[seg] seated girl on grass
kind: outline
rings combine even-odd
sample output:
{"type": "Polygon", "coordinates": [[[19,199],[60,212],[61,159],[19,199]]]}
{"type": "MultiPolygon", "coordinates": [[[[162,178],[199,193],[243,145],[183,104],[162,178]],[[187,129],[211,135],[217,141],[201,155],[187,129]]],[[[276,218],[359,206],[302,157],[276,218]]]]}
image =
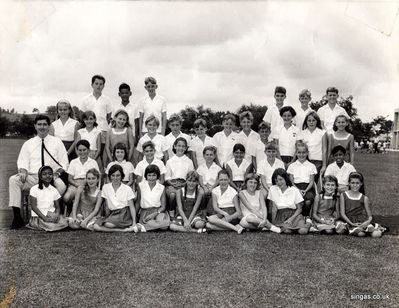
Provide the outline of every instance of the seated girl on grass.
{"type": "Polygon", "coordinates": [[[270,231],[278,233],[281,233],[281,229],[271,224],[267,219],[267,212],[265,200],[265,196],[263,191],[259,190],[260,182],[259,176],[251,173],[246,176],[244,184],[244,189],[239,192],[240,208],[243,216],[240,222],[241,226],[247,229],[258,229],[264,231],[270,231]]]}
{"type": "Polygon", "coordinates": [[[166,206],[166,194],[164,185],[159,183],[160,173],[158,166],[154,165],[150,165],[146,167],[144,175],[145,181],[141,181],[138,185],[137,193],[136,208],[139,213],[139,222],[137,225],[137,232],[143,232],[160,229],[167,230],[170,223],[169,215],[165,212],[166,206]]]}
{"type": "Polygon", "coordinates": [[[332,176],[325,176],[322,181],[322,190],[320,194],[316,195],[313,206],[313,222],[317,230],[321,233],[332,234],[336,227],[339,216],[339,204],[338,185],[338,181],[336,177],[332,176]]]}
{"type": "Polygon", "coordinates": [[[231,230],[235,231],[240,235],[244,229],[239,223],[241,215],[241,213],[237,191],[229,185],[230,183],[230,177],[228,172],[224,169],[218,172],[218,178],[219,186],[213,189],[212,194],[212,199],[213,207],[215,214],[207,217],[208,221],[206,228],[210,230],[231,230]]]}
{"type": "Polygon", "coordinates": [[[386,229],[378,224],[372,224],[372,218],[369,199],[365,195],[364,180],[362,174],[357,172],[352,172],[349,176],[348,183],[349,181],[349,190],[340,194],[340,214],[344,221],[337,224],[337,233],[342,234],[346,231],[351,235],[363,237],[369,234],[373,237],[381,237],[383,233],[386,229]]]}
{"type": "Polygon", "coordinates": [[[273,186],[270,187],[268,198],[272,203],[272,215],[271,223],[281,228],[282,232],[288,234],[296,231],[300,234],[307,234],[309,227],[305,222],[303,215],[301,213],[304,200],[299,190],[295,187],[292,184],[288,174],[283,168],[277,168],[272,175],[272,182],[273,186]]]}
{"type": "Polygon", "coordinates": [[[102,203],[101,191],[99,190],[99,186],[100,176],[99,171],[93,168],[87,171],[86,176],[86,182],[84,186],[79,186],[76,192],[71,215],[69,218],[69,227],[73,229],[79,229],[79,228],[92,230],[98,213],[101,207],[102,203]]]}
{"type": "Polygon", "coordinates": [[[51,167],[47,166],[43,166],[39,169],[38,174],[39,182],[30,189],[29,201],[31,205],[31,217],[27,227],[34,230],[53,231],[57,231],[66,228],[68,225],[68,221],[60,213],[60,203],[61,196],[54,186],[53,171],[51,167]]]}
{"type": "Polygon", "coordinates": [[[199,174],[195,171],[190,171],[187,175],[186,186],[178,190],[176,196],[178,215],[175,220],[171,223],[170,228],[172,231],[187,232],[195,232],[202,233],[206,231],[204,229],[206,221],[205,222],[206,209],[200,208],[204,203],[204,191],[199,185],[199,174]]]}
{"type": "Polygon", "coordinates": [[[132,231],[128,228],[130,227],[134,228],[136,224],[136,211],[134,205],[135,194],[132,189],[132,188],[122,183],[122,179],[125,175],[121,165],[113,165],[108,172],[108,176],[111,182],[112,183],[105,184],[102,189],[102,197],[105,202],[105,217],[97,219],[94,225],[94,231],[113,232],[121,232],[132,231]]]}

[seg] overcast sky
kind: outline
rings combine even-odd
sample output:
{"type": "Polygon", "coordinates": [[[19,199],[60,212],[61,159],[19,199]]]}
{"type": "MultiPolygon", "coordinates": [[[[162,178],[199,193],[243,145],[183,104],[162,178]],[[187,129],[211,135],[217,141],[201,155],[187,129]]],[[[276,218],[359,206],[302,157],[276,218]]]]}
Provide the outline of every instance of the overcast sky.
{"type": "Polygon", "coordinates": [[[394,109],[399,107],[399,21],[395,21],[399,6],[399,2],[341,2],[321,3],[300,1],[242,2],[129,2],[117,1],[91,2],[87,1],[55,2],[0,2],[0,103],[2,107],[31,112],[35,106],[41,111],[64,97],[74,105],[79,105],[82,97],[91,92],[90,79],[93,74],[103,74],[107,79],[104,93],[118,103],[118,87],[121,82],[130,83],[133,91],[132,101],[136,102],[145,94],[144,81],[145,76],[154,76],[159,81],[158,93],[166,97],[169,113],[180,110],[186,105],[202,104],[216,110],[236,110],[242,103],[273,104],[273,88],[278,84],[287,87],[287,104],[298,106],[298,92],[308,87],[314,99],[319,99],[329,85],[338,87],[342,96],[353,95],[355,105],[362,120],[369,120],[377,115],[388,115],[392,119],[394,109]]]}

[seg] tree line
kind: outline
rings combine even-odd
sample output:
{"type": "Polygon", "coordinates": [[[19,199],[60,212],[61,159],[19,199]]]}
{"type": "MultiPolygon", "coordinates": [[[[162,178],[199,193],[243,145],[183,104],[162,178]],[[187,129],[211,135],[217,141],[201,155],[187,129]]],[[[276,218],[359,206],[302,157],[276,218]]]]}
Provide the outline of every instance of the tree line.
{"type": "MultiPolygon", "coordinates": [[[[350,129],[356,140],[369,139],[378,136],[382,136],[386,140],[392,128],[392,121],[388,120],[386,116],[378,116],[369,122],[364,122],[357,116],[357,110],[354,106],[353,101],[353,96],[349,96],[345,98],[341,96],[338,100],[338,104],[343,107],[351,118],[351,122],[350,129]]],[[[13,108],[11,110],[0,108],[0,137],[10,136],[11,137],[30,137],[34,135],[35,131],[33,125],[34,118],[39,111],[37,108],[33,108],[32,114],[17,114],[13,108]]],[[[208,127],[208,133],[211,137],[217,132],[222,130],[222,118],[230,111],[215,111],[210,108],[202,105],[196,106],[185,106],[179,113],[183,119],[182,127],[182,131],[186,133],[194,133],[192,130],[192,124],[196,119],[201,118],[206,120],[208,127]]],[[[267,106],[262,106],[251,103],[241,105],[233,114],[237,115],[244,111],[251,111],[254,116],[254,122],[253,129],[257,130],[258,125],[260,124],[267,109],[267,106]]],[[[314,101],[309,104],[312,109],[316,111],[321,107],[327,103],[326,97],[322,97],[320,100],[314,101]]],[[[48,106],[45,113],[53,120],[56,118],[56,106],[48,106]]],[[[73,106],[76,119],[80,119],[81,113],[78,107],[73,106]]],[[[237,116],[237,127],[239,125],[237,116]]],[[[298,101],[298,108],[300,106],[298,101]]]]}

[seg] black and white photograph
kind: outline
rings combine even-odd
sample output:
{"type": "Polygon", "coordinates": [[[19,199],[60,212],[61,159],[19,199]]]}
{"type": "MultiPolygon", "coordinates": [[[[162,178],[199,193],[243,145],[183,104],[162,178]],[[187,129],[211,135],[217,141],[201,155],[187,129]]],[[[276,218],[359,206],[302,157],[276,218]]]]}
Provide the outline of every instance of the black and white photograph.
{"type": "Polygon", "coordinates": [[[399,1],[323,1],[281,0],[259,1],[101,1],[5,0],[0,6],[0,308],[24,307],[399,307],[399,298],[399,50],[399,1]]]}

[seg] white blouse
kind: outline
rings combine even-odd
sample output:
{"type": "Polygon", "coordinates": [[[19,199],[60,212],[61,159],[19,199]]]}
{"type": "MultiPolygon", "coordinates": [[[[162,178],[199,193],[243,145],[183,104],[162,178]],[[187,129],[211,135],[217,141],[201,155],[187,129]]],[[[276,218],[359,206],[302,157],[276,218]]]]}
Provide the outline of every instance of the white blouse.
{"type": "Polygon", "coordinates": [[[62,124],[61,119],[59,119],[53,122],[52,123],[54,130],[54,136],[59,138],[63,141],[67,141],[71,142],[74,141],[74,136],[75,126],[79,122],[71,118],[68,118],[64,125],[63,122],[62,124]]]}
{"type": "Polygon", "coordinates": [[[161,197],[164,191],[165,186],[157,182],[155,186],[154,186],[152,190],[151,189],[147,181],[143,181],[139,183],[140,191],[140,207],[144,209],[153,208],[157,208],[161,207],[161,197]]]}
{"type": "Polygon", "coordinates": [[[221,209],[226,208],[235,207],[233,201],[234,197],[237,195],[237,191],[229,185],[225,192],[222,194],[220,186],[217,187],[212,190],[212,193],[216,196],[217,202],[218,207],[221,209]]]}
{"type": "Polygon", "coordinates": [[[132,189],[128,186],[122,183],[120,187],[115,191],[112,185],[112,183],[108,183],[103,186],[102,191],[102,198],[106,198],[108,207],[111,211],[124,208],[128,206],[128,201],[133,199],[135,198],[135,194],[132,189]]]}
{"type": "MultiPolygon", "coordinates": [[[[43,189],[39,189],[39,185],[37,184],[30,189],[30,196],[36,198],[37,202],[36,201],[37,208],[41,211],[43,215],[47,215],[48,212],[55,212],[55,208],[54,201],[55,201],[61,198],[61,196],[57,190],[54,186],[50,185],[46,188],[43,184],[43,189]]],[[[31,216],[34,217],[38,217],[38,216],[32,209],[31,214],[31,216]]]]}

